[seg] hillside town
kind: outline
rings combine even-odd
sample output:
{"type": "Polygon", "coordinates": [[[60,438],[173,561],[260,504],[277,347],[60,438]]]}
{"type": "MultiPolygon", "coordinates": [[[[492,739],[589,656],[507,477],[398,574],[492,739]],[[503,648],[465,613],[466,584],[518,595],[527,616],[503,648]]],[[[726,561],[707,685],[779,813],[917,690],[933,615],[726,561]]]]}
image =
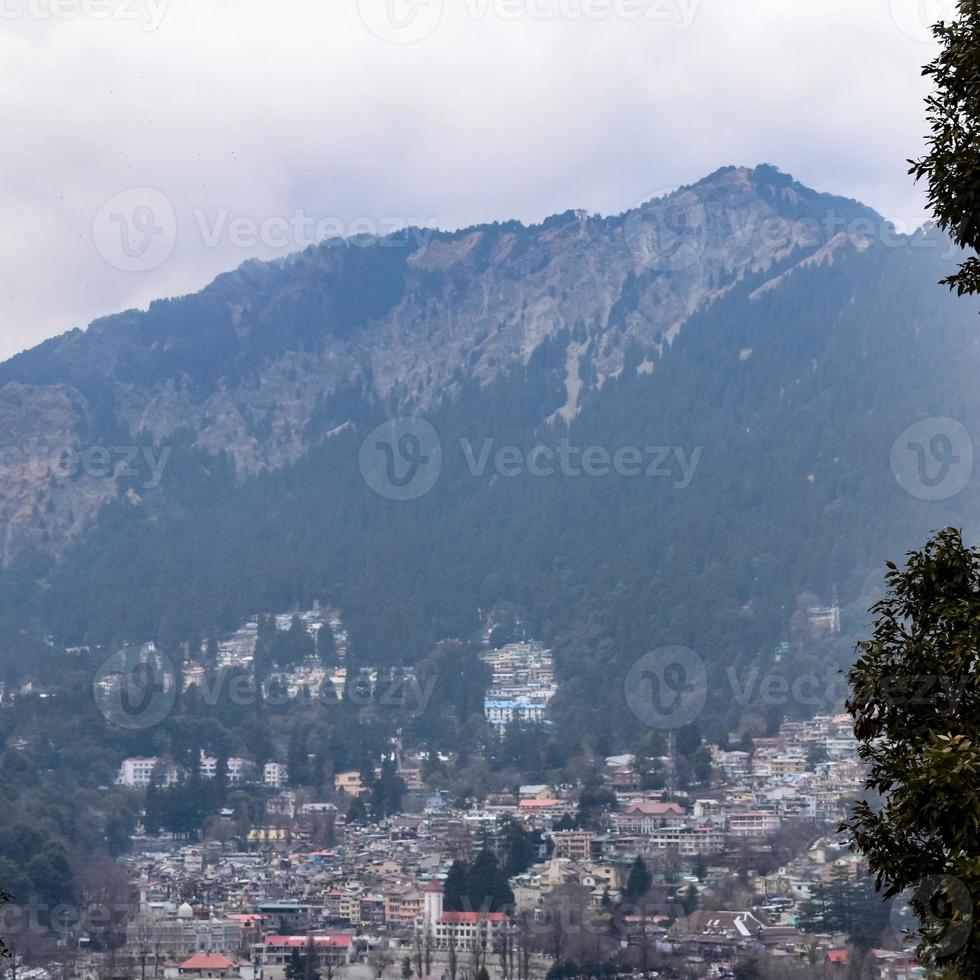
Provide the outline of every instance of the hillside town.
{"type": "MultiPolygon", "coordinates": [[[[434,757],[394,739],[380,766],[336,770],[319,790],[292,780],[287,757],[262,759],[201,753],[181,763],[166,754],[126,757],[119,766],[115,786],[134,794],[143,811],[130,848],[116,859],[128,883],[113,905],[117,942],[96,941],[83,916],[61,936],[60,975],[88,980],[197,977],[269,980],[411,977],[451,980],[518,980],[623,974],[685,978],[785,975],[767,970],[792,970],[801,976],[857,976],[896,980],[925,976],[902,937],[901,901],[885,906],[869,886],[866,869],[836,830],[862,789],[863,771],[847,714],[820,714],[807,720],[783,720],[776,734],[702,746],[695,785],[679,786],[677,745],[672,734],[663,739],[663,754],[650,759],[626,751],[600,759],[595,772],[575,782],[515,784],[499,792],[458,797],[427,774],[456,762],[451,752],[434,757]],[[166,832],[153,815],[157,795],[193,784],[222,786],[221,800],[199,828],[166,832]],[[396,785],[397,807],[371,819],[377,786],[396,785]],[[752,963],[760,972],[735,974],[752,963]]],[[[494,647],[485,637],[485,721],[500,734],[550,725],[546,708],[557,691],[552,653],[536,640],[522,638],[494,647]]],[[[338,614],[318,607],[275,618],[275,635],[304,632],[318,650],[330,631],[330,662],[311,657],[268,675],[289,698],[326,686],[337,699],[350,690],[345,630],[338,614]]],[[[261,625],[253,620],[183,664],[182,686],[206,685],[208,658],[224,669],[252,669],[261,625]]],[[[371,690],[391,680],[385,669],[358,667],[355,675],[371,690]]],[[[51,970],[22,963],[19,974],[53,980],[51,970]]]]}
{"type": "MultiPolygon", "coordinates": [[[[237,838],[231,811],[222,811],[207,840],[191,843],[144,838],[124,861],[136,897],[119,966],[128,958],[149,976],[218,976],[283,980],[291,949],[304,950],[311,937],[321,961],[399,975],[422,960],[417,976],[474,977],[482,967],[493,977],[545,976],[562,957],[553,934],[556,909],[574,904],[586,926],[568,928],[567,948],[591,957],[583,943],[627,953],[637,969],[655,967],[664,976],[732,977],[736,962],[751,954],[780,963],[846,965],[854,950],[845,931],[813,928],[814,909],[842,881],[858,883],[864,870],[832,831],[860,787],[861,772],[846,716],[819,716],[807,722],[785,722],[776,737],[755,739],[748,750],[714,752],[712,790],[695,796],[642,791],[633,755],[606,758],[602,785],[609,802],[594,825],[582,826],[582,787],[530,785],[462,807],[418,785],[418,769],[406,758],[397,771],[409,787],[401,813],[375,825],[347,820],[351,801],[364,792],[360,772],[338,773],[330,800],[309,800],[306,793],[285,789],[270,798],[266,823],[237,838]],[[485,848],[502,857],[513,825],[535,842],[528,867],[508,880],[514,903],[505,909],[445,910],[442,895],[453,861],[469,861],[485,848]],[[650,878],[644,895],[630,895],[630,876],[639,859],[650,878]]],[[[865,950],[874,977],[902,980],[922,974],[893,932],[894,948],[865,950]]],[[[126,759],[118,778],[128,786],[145,786],[159,759],[126,759]]],[[[261,779],[277,789],[287,774],[267,767],[261,779]]],[[[242,780],[243,760],[229,760],[229,785],[242,780]]],[[[214,760],[202,759],[202,771],[209,771],[214,760]]]]}

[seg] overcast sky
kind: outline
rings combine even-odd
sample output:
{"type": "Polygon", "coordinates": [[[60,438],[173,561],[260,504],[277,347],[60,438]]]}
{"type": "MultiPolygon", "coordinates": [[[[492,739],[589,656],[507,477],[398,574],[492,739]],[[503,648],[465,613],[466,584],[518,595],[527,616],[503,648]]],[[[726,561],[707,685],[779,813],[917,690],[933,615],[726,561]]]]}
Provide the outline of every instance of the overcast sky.
{"type": "Polygon", "coordinates": [[[925,22],[951,12],[953,0],[210,0],[0,0],[0,109],[4,134],[0,174],[0,275],[2,282],[1,358],[107,313],[194,290],[245,259],[293,252],[318,234],[389,230],[403,223],[453,227],[495,219],[537,220],[568,208],[614,213],[727,164],[773,163],[810,186],[858,198],[908,226],[922,221],[922,195],[907,178],[905,160],[922,148],[924,83],[919,70],[934,52],[925,22]]]}

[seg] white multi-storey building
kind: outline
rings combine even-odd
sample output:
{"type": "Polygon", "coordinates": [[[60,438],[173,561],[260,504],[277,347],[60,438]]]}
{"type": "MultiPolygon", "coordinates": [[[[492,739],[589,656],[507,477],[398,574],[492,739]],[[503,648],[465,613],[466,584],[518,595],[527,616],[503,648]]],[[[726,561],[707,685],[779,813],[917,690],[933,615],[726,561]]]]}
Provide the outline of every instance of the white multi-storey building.
{"type": "MultiPolygon", "coordinates": [[[[227,783],[232,786],[239,785],[247,781],[254,771],[256,765],[250,760],[231,756],[227,761],[227,783]]],[[[200,762],[200,773],[205,778],[215,778],[217,771],[217,758],[205,756],[202,751],[200,762]]]]}
{"type": "Polygon", "coordinates": [[[648,850],[676,850],[679,855],[686,857],[720,854],[725,850],[725,832],[718,828],[706,826],[696,828],[662,827],[647,835],[643,847],[648,850]]]}
{"type": "Polygon", "coordinates": [[[155,757],[131,757],[123,760],[116,780],[117,784],[130,787],[148,787],[156,769],[159,774],[159,785],[168,786],[177,781],[178,775],[176,767],[168,761],[155,757]]]}
{"type": "MultiPolygon", "coordinates": [[[[179,772],[175,765],[168,760],[157,757],[131,757],[123,760],[116,780],[117,784],[132,787],[148,787],[155,771],[157,772],[159,785],[163,787],[170,786],[178,781],[179,772]]],[[[227,780],[229,785],[240,785],[248,780],[254,772],[254,764],[251,760],[232,757],[227,760],[227,780]]],[[[202,755],[200,761],[200,774],[206,778],[214,778],[217,770],[217,759],[202,755]]]]}
{"type": "Polygon", "coordinates": [[[506,725],[515,721],[526,722],[539,722],[543,720],[546,706],[546,702],[541,700],[532,700],[528,698],[502,699],[494,699],[488,698],[485,702],[485,713],[487,720],[496,725],[506,725]]]}
{"type": "Polygon", "coordinates": [[[545,710],[555,691],[553,654],[537,642],[512,643],[498,650],[493,650],[481,655],[492,671],[492,682],[485,701],[485,715],[492,724],[501,726],[516,722],[540,722],[544,720],[545,710]]]}
{"type": "Polygon", "coordinates": [[[781,819],[778,814],[766,811],[733,811],[728,814],[728,831],[732,836],[745,837],[761,837],[777,832],[781,825],[781,819]]]}
{"type": "Polygon", "coordinates": [[[476,912],[444,911],[443,904],[444,898],[442,884],[434,878],[426,887],[424,893],[424,911],[422,920],[416,926],[429,934],[432,948],[439,950],[453,949],[462,952],[480,949],[495,950],[508,924],[507,914],[500,912],[476,912]]]}
{"type": "Polygon", "coordinates": [[[275,762],[269,762],[265,764],[263,771],[263,781],[265,785],[280,789],[287,785],[288,781],[288,772],[287,767],[283,764],[275,762]]]}
{"type": "Polygon", "coordinates": [[[269,935],[261,942],[253,946],[253,957],[261,966],[263,976],[268,980],[282,980],[295,950],[302,956],[312,937],[320,962],[335,966],[343,966],[351,962],[351,956],[353,949],[352,936],[347,934],[333,934],[309,933],[302,935],[269,935]]]}

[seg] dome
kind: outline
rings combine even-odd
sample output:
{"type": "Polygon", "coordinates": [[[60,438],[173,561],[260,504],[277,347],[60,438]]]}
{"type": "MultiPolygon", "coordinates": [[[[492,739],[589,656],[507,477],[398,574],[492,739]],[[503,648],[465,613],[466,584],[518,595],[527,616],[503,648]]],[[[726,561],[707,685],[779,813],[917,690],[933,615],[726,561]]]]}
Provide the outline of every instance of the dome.
{"type": "Polygon", "coordinates": [[[177,911],[177,919],[192,919],[194,914],[192,906],[188,903],[184,902],[179,907],[177,911]]]}

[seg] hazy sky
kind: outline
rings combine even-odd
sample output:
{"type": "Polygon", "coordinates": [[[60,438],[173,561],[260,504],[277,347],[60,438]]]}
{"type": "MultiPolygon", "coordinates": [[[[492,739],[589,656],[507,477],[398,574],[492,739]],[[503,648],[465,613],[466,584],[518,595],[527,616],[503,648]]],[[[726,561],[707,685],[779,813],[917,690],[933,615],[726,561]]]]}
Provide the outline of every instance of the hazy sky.
{"type": "Polygon", "coordinates": [[[566,208],[615,213],[727,164],[773,163],[810,186],[859,198],[907,226],[922,221],[922,194],[910,184],[905,160],[920,150],[924,128],[920,68],[934,54],[927,25],[955,8],[954,0],[0,0],[0,103],[4,132],[0,180],[1,358],[104,314],[196,289],[245,259],[293,252],[319,234],[388,230],[405,223],[452,227],[494,219],[537,220],[566,208]]]}

